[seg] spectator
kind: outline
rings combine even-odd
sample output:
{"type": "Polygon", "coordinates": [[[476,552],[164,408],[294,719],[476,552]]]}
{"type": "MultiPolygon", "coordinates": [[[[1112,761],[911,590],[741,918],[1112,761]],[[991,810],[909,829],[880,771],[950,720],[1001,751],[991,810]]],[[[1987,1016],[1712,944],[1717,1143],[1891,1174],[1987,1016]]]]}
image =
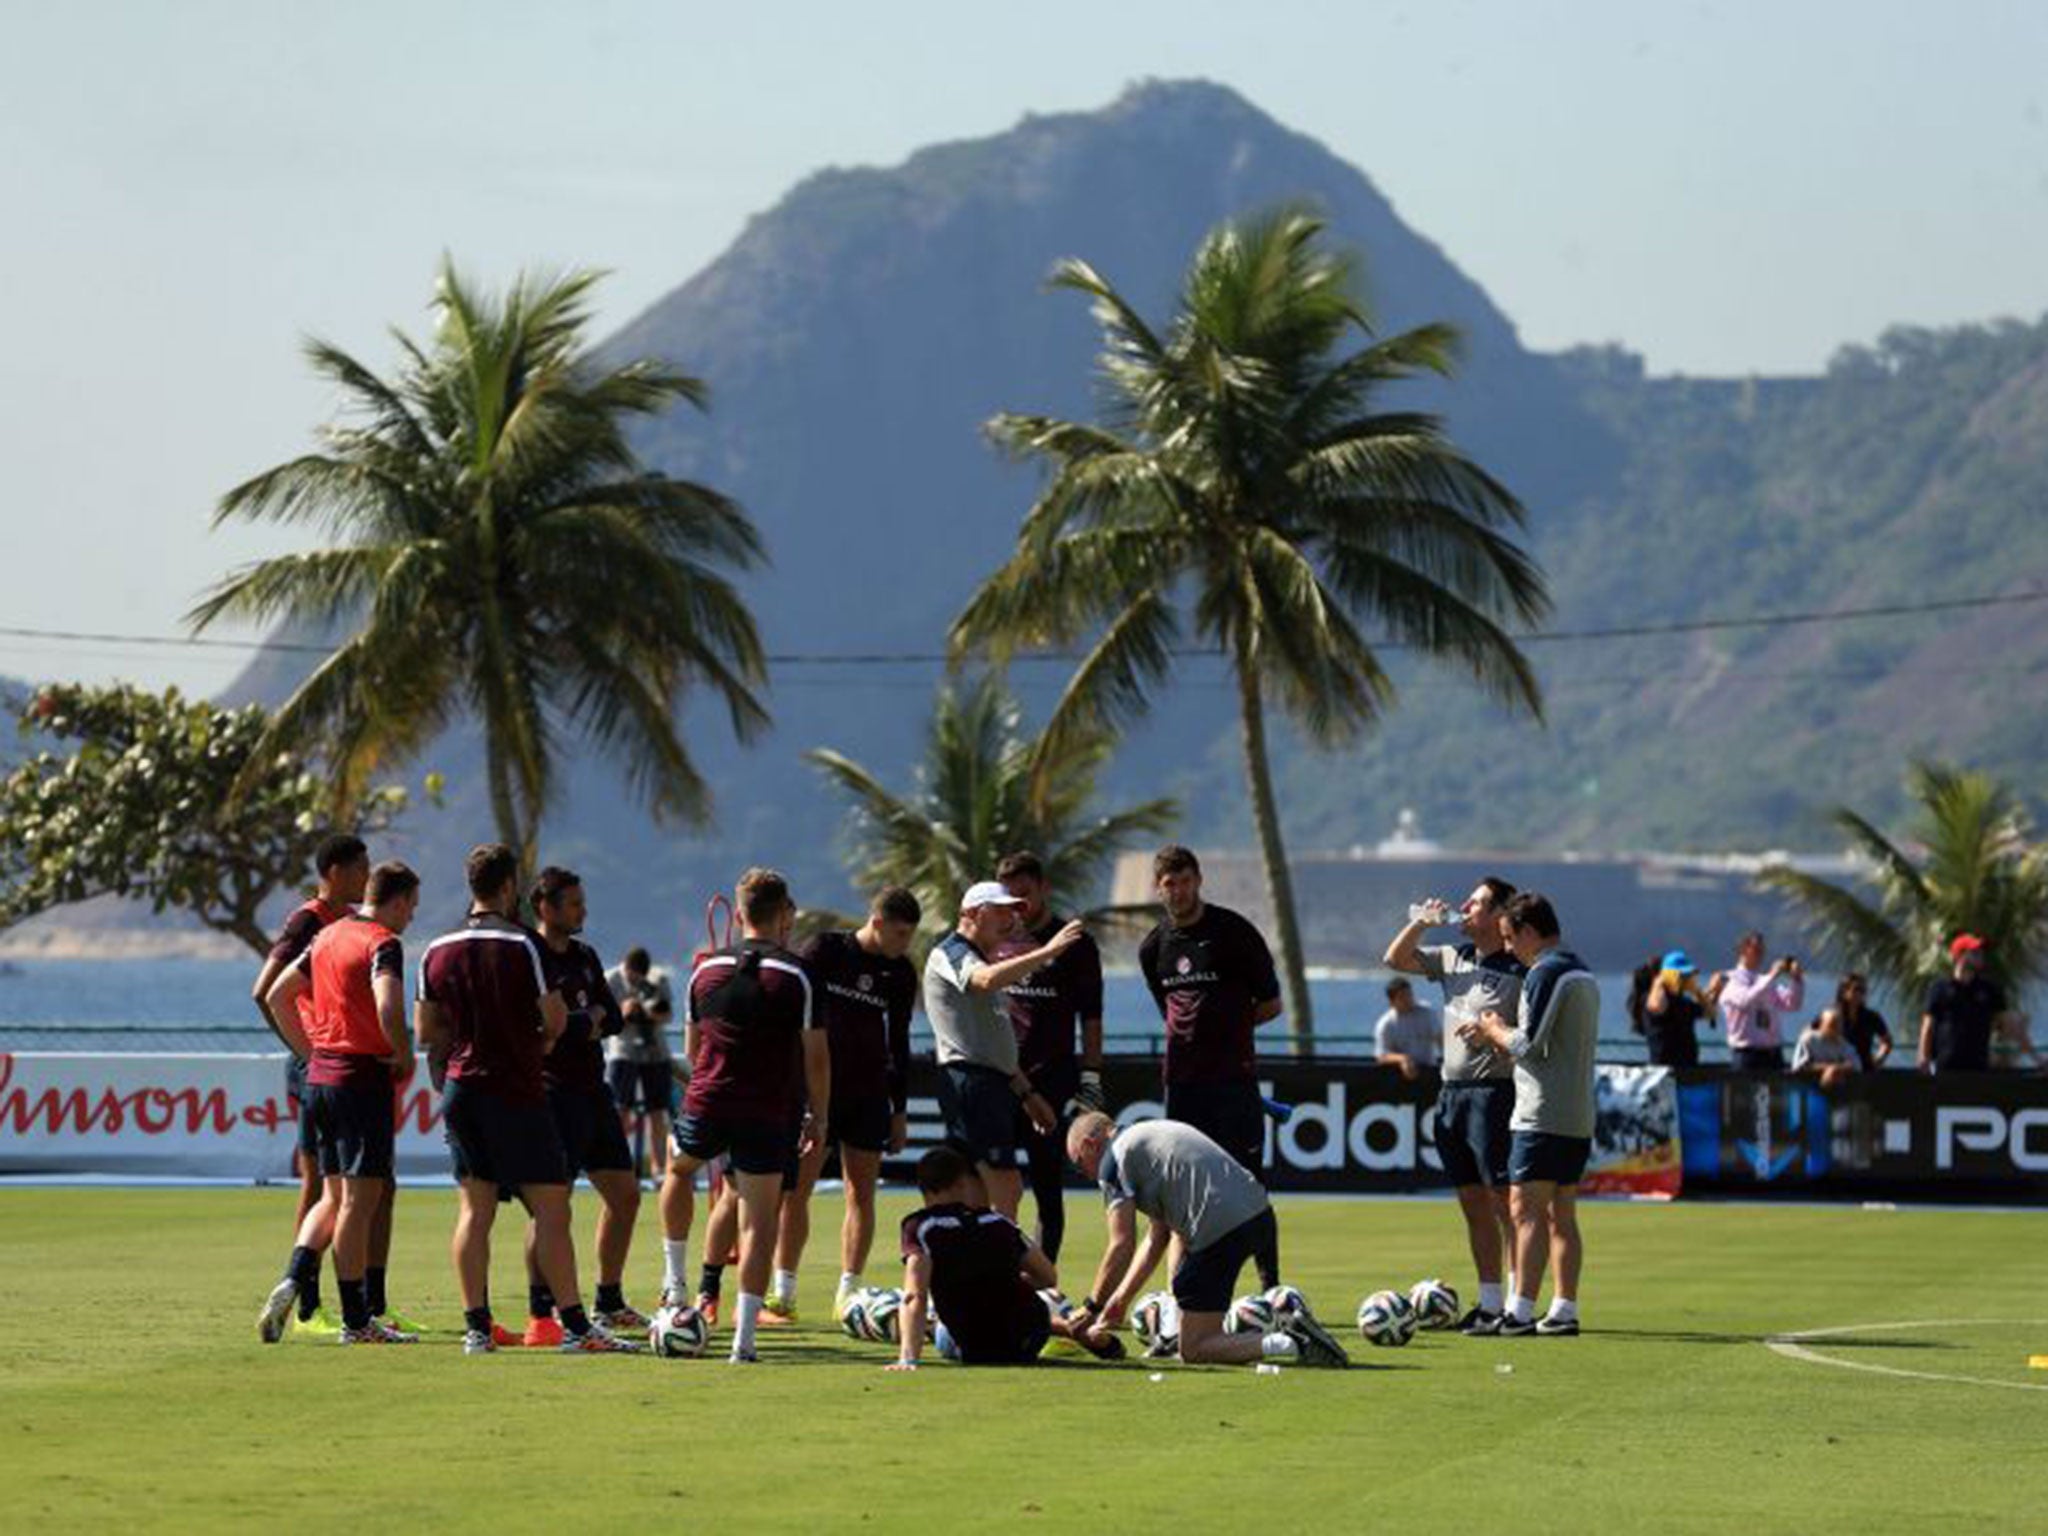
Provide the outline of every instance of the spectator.
{"type": "Polygon", "coordinates": [[[1816,1074],[1823,1089],[1833,1088],[1846,1077],[1862,1069],[1861,1056],[1854,1044],[1844,1034],[1841,1014],[1837,1008],[1829,1007],[1824,1010],[1809,1028],[1800,1035],[1796,1044],[1791,1069],[1794,1074],[1816,1074]]]}
{"type": "Polygon", "coordinates": [[[1423,1067],[1436,1068],[1439,1060],[1439,1027],[1433,1010],[1416,999],[1411,982],[1397,977],[1386,985],[1386,993],[1390,1006],[1375,1024],[1375,1049],[1380,1063],[1398,1068],[1407,1079],[1414,1080],[1423,1067]]]}
{"type": "Polygon", "coordinates": [[[1736,965],[1731,971],[1715,973],[1706,987],[1705,1001],[1719,1010],[1730,1048],[1730,1066],[1739,1071],[1774,1072],[1784,1071],[1781,1017],[1799,1011],[1804,1005],[1803,966],[1789,955],[1773,963],[1767,972],[1761,969],[1765,953],[1764,934],[1752,929],[1738,940],[1736,965]]]}
{"type": "Polygon", "coordinates": [[[637,1118],[645,1117],[647,1157],[652,1175],[658,1183],[666,1173],[675,1068],[667,1031],[674,1018],[672,986],[667,973],[653,966],[647,949],[635,946],[605,977],[620,1007],[625,1027],[605,1041],[606,1079],[629,1139],[634,1136],[637,1118]]]}
{"type": "Polygon", "coordinates": [[[1978,1071],[1989,1070],[1992,1039],[2008,1010],[2004,989],[1984,974],[1985,943],[1975,934],[1961,933],[1949,945],[1953,974],[1935,985],[1930,993],[1923,1016],[1918,1051],[1918,1068],[1924,1072],[1978,1071]]]}
{"type": "Polygon", "coordinates": [[[1696,980],[1696,967],[1685,950],[1673,948],[1662,957],[1642,1007],[1649,1063],[1677,1068],[1697,1067],[1699,1060],[1697,1024],[1708,1012],[1707,999],[1696,980]]]}
{"type": "Polygon", "coordinates": [[[1841,1018],[1842,1033],[1857,1050],[1864,1071],[1878,1070],[1893,1053],[1894,1043],[1886,1020],[1881,1013],[1867,1006],[1868,982],[1861,972],[1844,973],[1838,985],[1835,1007],[1841,1018]]]}

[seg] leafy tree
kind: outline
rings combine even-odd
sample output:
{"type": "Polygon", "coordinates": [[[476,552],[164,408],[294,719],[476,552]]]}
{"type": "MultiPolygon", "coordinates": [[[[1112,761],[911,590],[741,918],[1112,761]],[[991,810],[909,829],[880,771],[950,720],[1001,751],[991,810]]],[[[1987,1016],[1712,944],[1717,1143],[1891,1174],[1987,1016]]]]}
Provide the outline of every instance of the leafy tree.
{"type": "Polygon", "coordinates": [[[952,630],[956,650],[985,648],[1000,662],[1017,649],[1090,643],[1045,730],[1053,749],[1077,732],[1100,737],[1147,708],[1175,661],[1185,612],[1201,645],[1221,652],[1234,672],[1244,767],[1278,940],[1290,1027],[1300,1041],[1312,1030],[1301,943],[1269,765],[1267,706],[1276,703],[1320,747],[1352,742],[1396,701],[1370,632],[1462,667],[1499,701],[1540,714],[1539,685],[1507,626],[1534,622],[1548,610],[1544,580],[1532,559],[1507,536],[1525,517],[1511,492],[1460,452],[1430,415],[1377,409],[1377,396],[1391,383],[1449,371],[1458,338],[1452,326],[1433,324],[1375,341],[1350,257],[1320,247],[1321,220],[1286,210],[1211,231],[1194,256],[1167,328],[1155,331],[1105,277],[1078,259],[1058,264],[1051,283],[1092,298],[1109,401],[1100,425],[1018,413],[995,417],[988,430],[1006,450],[1049,467],[1048,483],[1023,522],[1015,552],[971,600],[952,630]]]}
{"type": "Polygon", "coordinates": [[[961,894],[973,881],[991,878],[1002,856],[1026,848],[1043,859],[1051,900],[1070,908],[1088,899],[1119,850],[1136,839],[1166,832],[1179,813],[1175,801],[1160,798],[1104,815],[1093,812],[1096,776],[1109,754],[1108,736],[1071,731],[1054,746],[1025,734],[1018,706],[996,673],[950,685],[937,696],[915,791],[905,796],[889,788],[880,776],[832,749],[818,749],[805,754],[853,802],[850,873],[866,890],[894,884],[913,890],[925,912],[925,928],[937,934],[951,924],[961,894]]]}
{"type": "Polygon", "coordinates": [[[315,340],[306,350],[316,372],[343,390],[348,414],[323,432],[325,450],[282,463],[227,493],[216,516],[314,526],[336,539],[332,547],[260,561],[229,574],[188,616],[197,631],[224,617],[352,630],[271,719],[263,745],[318,741],[335,767],[337,796],[345,804],[380,762],[404,759],[465,710],[482,725],[490,800],[499,836],[530,862],[566,735],[585,739],[618,762],[657,816],[703,821],[711,799],[677,726],[678,697],[689,683],[706,683],[724,702],[736,733],[748,740],[768,721],[757,693],[767,671],[755,623],[727,575],[763,559],[757,532],[733,501],[706,486],[644,471],[625,437],[626,420],[706,398],[701,382],[648,361],[602,368],[585,345],[592,272],[545,280],[522,276],[502,298],[476,293],[445,264],[437,287],[438,328],[425,348],[399,334],[403,365],[388,383],[340,349],[315,340]]]}
{"type": "Polygon", "coordinates": [[[1841,967],[1863,970],[1904,997],[1919,997],[1952,969],[1946,945],[1959,932],[1973,933],[1986,940],[1986,971],[2016,997],[2025,985],[2048,973],[2048,844],[2034,840],[2029,822],[2014,793],[1987,774],[1919,761],[1908,771],[1907,788],[1920,810],[1907,839],[1896,843],[1855,811],[1840,807],[1832,818],[1873,868],[1867,888],[1851,888],[1785,867],[1765,871],[1758,882],[1789,897],[1823,956],[1841,967]]]}
{"type": "Polygon", "coordinates": [[[175,688],[159,695],[127,686],[101,688],[69,685],[41,689],[19,712],[21,732],[73,745],[65,752],[41,751],[0,780],[0,928],[47,909],[107,894],[148,901],[157,913],[174,907],[266,954],[271,942],[260,913],[272,894],[304,883],[320,841],[337,830],[369,834],[385,828],[407,801],[403,790],[389,786],[369,792],[337,818],[327,777],[313,763],[268,746],[272,721],[259,705],[230,710],[183,698],[175,688]]]}

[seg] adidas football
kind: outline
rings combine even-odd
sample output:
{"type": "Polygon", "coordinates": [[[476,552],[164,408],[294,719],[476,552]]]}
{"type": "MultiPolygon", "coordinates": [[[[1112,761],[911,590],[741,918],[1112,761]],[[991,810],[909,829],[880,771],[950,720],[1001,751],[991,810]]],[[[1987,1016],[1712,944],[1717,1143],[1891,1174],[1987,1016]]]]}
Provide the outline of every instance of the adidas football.
{"type": "Polygon", "coordinates": [[[682,1305],[661,1307],[650,1322],[648,1336],[651,1352],[657,1356],[667,1358],[692,1358],[701,1356],[707,1347],[710,1331],[703,1317],[693,1306],[682,1305]]]}
{"type": "Polygon", "coordinates": [[[1360,1306],[1357,1319],[1359,1332],[1371,1344],[1382,1347],[1397,1347],[1410,1343],[1416,1328],[1416,1312],[1406,1297],[1392,1290],[1381,1290],[1368,1295],[1360,1306]]]}
{"type": "Polygon", "coordinates": [[[894,1288],[879,1288],[870,1291],[865,1298],[864,1314],[867,1331],[864,1336],[876,1342],[895,1343],[899,1341],[903,1292],[894,1288]]]}
{"type": "Polygon", "coordinates": [[[1454,1326],[1459,1314],[1459,1298],[1454,1288],[1436,1277],[1419,1281],[1409,1290],[1408,1297],[1416,1317],[1416,1326],[1422,1330],[1442,1330],[1454,1326]]]}
{"type": "Polygon", "coordinates": [[[1237,1298],[1226,1314],[1223,1327],[1226,1333],[1246,1333],[1263,1335],[1275,1330],[1275,1307],[1265,1294],[1253,1293],[1237,1298]]]}
{"type": "Polygon", "coordinates": [[[1131,1327],[1148,1349],[1146,1353],[1164,1355],[1177,1349],[1180,1330],[1180,1308],[1169,1291],[1156,1291],[1141,1297],[1131,1312],[1131,1327]]]}
{"type": "Polygon", "coordinates": [[[1304,1294],[1292,1286],[1283,1284],[1274,1286],[1264,1293],[1264,1298],[1271,1311],[1271,1321],[1274,1326],[1283,1326],[1291,1319],[1298,1316],[1311,1315],[1308,1301],[1304,1294]]]}

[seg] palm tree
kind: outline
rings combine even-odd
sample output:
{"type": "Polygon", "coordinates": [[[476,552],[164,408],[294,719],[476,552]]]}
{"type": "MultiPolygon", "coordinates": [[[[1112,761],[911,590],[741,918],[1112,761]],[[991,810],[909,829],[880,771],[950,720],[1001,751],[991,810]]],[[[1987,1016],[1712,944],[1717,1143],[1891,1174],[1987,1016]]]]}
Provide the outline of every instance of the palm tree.
{"type": "Polygon", "coordinates": [[[2048,971],[2048,843],[2037,842],[2014,794],[1987,774],[1918,761],[1908,770],[1908,789],[1921,810],[1905,844],[1895,843],[1854,810],[1839,807],[1832,817],[1873,869],[1867,887],[1843,887],[1786,867],[1759,875],[1759,884],[1788,896],[1824,957],[1845,968],[1862,969],[1905,998],[1920,996],[1951,969],[1946,945],[1960,931],[1986,940],[1986,970],[2013,995],[2048,971]]]}
{"type": "Polygon", "coordinates": [[[1126,843],[1167,831],[1179,813],[1175,801],[1161,798],[1108,814],[1092,813],[1096,775],[1109,754],[1106,736],[1069,732],[1055,761],[1040,761],[1045,740],[1025,735],[1018,706],[996,673],[968,683],[950,683],[937,696],[915,792],[903,796],[887,787],[880,776],[834,750],[817,749],[805,754],[854,805],[849,870],[863,888],[903,885],[918,895],[930,933],[945,931],[968,884],[991,877],[1000,858],[1028,848],[1043,859],[1051,900],[1068,908],[1089,898],[1108,863],[1126,843]]]}
{"type": "Polygon", "coordinates": [[[337,770],[336,801],[349,804],[378,763],[408,757],[459,714],[473,712],[482,726],[491,806],[499,835],[530,866],[563,746],[581,738],[614,760],[657,817],[702,822],[711,800],[676,724],[679,696],[693,682],[711,686],[743,741],[764,727],[765,660],[752,616],[728,577],[763,560],[758,534],[734,502],[705,486],[646,472],[625,438],[627,418],[658,415],[679,400],[702,407],[703,383],[649,361],[601,368],[584,343],[594,271],[544,279],[522,274],[502,298],[473,291],[444,261],[436,294],[439,325],[425,348],[398,333],[403,365],[390,382],[324,341],[306,344],[314,371],[340,387],[348,410],[322,433],[324,450],[281,463],[227,493],[215,517],[315,526],[333,546],[259,561],[228,574],[187,617],[195,632],[224,617],[353,629],[272,718],[271,744],[319,743],[337,770]]]}
{"type": "Polygon", "coordinates": [[[1018,413],[995,417],[988,431],[1005,450],[1049,466],[1048,482],[1023,523],[1015,552],[970,601],[951,632],[955,650],[985,649],[1000,663],[1017,649],[1090,643],[1047,726],[1047,740],[1112,731],[1145,709],[1179,653],[1183,608],[1202,647],[1221,654],[1234,672],[1245,775],[1279,944],[1290,1027],[1299,1043],[1313,1033],[1303,958],[1269,763],[1267,707],[1276,703],[1320,747],[1354,741],[1396,698],[1369,630],[1469,671],[1497,700],[1541,716],[1538,682],[1506,626],[1537,621],[1549,607],[1541,571],[1507,534],[1525,520],[1518,500],[1450,442],[1432,416],[1374,409],[1386,385],[1450,368],[1458,336],[1441,323],[1375,341],[1350,257],[1321,248],[1322,221],[1295,209],[1214,229],[1195,252],[1167,329],[1155,332],[1108,280],[1079,259],[1058,264],[1051,285],[1088,294],[1102,334],[1108,409],[1100,425],[1018,413]]]}

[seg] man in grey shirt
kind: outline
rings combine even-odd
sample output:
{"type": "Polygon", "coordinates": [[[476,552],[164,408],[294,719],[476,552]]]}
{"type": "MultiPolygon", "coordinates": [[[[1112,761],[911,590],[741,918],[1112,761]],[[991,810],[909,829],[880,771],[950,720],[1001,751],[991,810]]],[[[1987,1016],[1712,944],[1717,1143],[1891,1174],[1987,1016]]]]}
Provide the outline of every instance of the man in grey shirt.
{"type": "Polygon", "coordinates": [[[1247,1363],[1269,1358],[1336,1367],[1349,1365],[1344,1349],[1303,1308],[1280,1321],[1280,1331],[1263,1335],[1223,1331],[1240,1270],[1257,1252],[1277,1244],[1273,1212],[1263,1185],[1229,1153],[1197,1128],[1178,1121],[1152,1120],[1119,1130],[1107,1115],[1092,1111],[1077,1117],[1068,1134],[1068,1157],[1101,1187],[1107,1208],[1108,1245],[1089,1296],[1077,1307],[1077,1315],[1094,1319],[1088,1334],[1099,1343],[1120,1324],[1176,1236],[1183,1253],[1171,1276],[1172,1293],[1180,1309],[1179,1356],[1188,1363],[1247,1363]],[[1142,1212],[1151,1222],[1142,1246],[1136,1236],[1136,1216],[1142,1212]]]}
{"type": "Polygon", "coordinates": [[[653,966],[647,949],[636,946],[627,952],[620,964],[607,971],[605,980],[618,1003],[626,1026],[605,1040],[606,1079],[629,1141],[634,1137],[636,1118],[645,1116],[649,1170],[658,1185],[666,1173],[674,1065],[666,1033],[674,1017],[672,987],[666,972],[653,966]]]}
{"type": "Polygon", "coordinates": [[[1374,1025],[1375,1054],[1381,1064],[1395,1067],[1412,1081],[1422,1069],[1436,1067],[1440,1055],[1437,1017],[1430,1008],[1416,1000],[1412,984],[1403,978],[1396,978],[1385,987],[1389,1007],[1374,1025]]]}
{"type": "Polygon", "coordinates": [[[990,959],[1013,931],[1020,901],[996,880],[974,883],[963,897],[957,927],[931,950],[924,973],[924,998],[941,1070],[939,1095],[949,1138],[976,1160],[992,1207],[1014,1222],[1021,1204],[1022,1178],[1017,1166],[1017,1109],[1020,1102],[1030,1122],[1043,1133],[1056,1128],[1057,1114],[1020,1069],[1016,1037],[1003,989],[1035,972],[1081,938],[1085,930],[1079,920],[1067,922],[1044,945],[997,962],[990,959]]]}
{"type": "Polygon", "coordinates": [[[1421,942],[1432,921],[1447,921],[1451,914],[1441,909],[1410,921],[1395,937],[1383,957],[1390,969],[1436,981],[1444,994],[1442,1081],[1431,1125],[1441,1166],[1455,1188],[1478,1280],[1478,1298],[1456,1329],[1467,1335],[1495,1334],[1505,1313],[1504,1264],[1514,1245],[1508,1193],[1508,1164],[1515,1093],[1512,1059],[1488,1045],[1469,1041],[1462,1029],[1489,1009],[1509,1018],[1516,1012],[1524,968],[1507,946],[1500,915],[1516,888],[1495,875],[1480,881],[1457,910],[1464,943],[1429,946],[1421,942]]]}
{"type": "Polygon", "coordinates": [[[1515,1295],[1499,1331],[1503,1335],[1575,1335],[1580,1331],[1576,1298],[1583,1261],[1583,1243],[1576,1219],[1577,1188],[1589,1158],[1595,1122],[1599,995],[1593,975],[1577,956],[1563,947],[1556,913],[1547,898],[1525,891],[1505,907],[1502,930],[1515,954],[1527,967],[1514,1028],[1494,1009],[1460,1028],[1469,1041],[1489,1044],[1514,1058],[1516,1091],[1509,1174],[1515,1233],[1515,1295]],[[1540,1321],[1533,1313],[1548,1256],[1556,1259],[1552,1306],[1540,1321]]]}

